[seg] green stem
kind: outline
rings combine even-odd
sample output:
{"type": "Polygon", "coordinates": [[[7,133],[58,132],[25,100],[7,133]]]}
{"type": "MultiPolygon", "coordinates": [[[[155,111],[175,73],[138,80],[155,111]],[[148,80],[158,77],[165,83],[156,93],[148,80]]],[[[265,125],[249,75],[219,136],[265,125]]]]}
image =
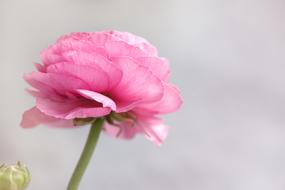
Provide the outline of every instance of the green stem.
{"type": "Polygon", "coordinates": [[[104,121],[105,120],[101,118],[97,118],[93,123],[90,129],[89,135],[87,140],[83,151],[75,169],[69,183],[67,190],[77,190],[80,183],[82,177],[88,165],[94,151],[100,135],[104,121]]]}

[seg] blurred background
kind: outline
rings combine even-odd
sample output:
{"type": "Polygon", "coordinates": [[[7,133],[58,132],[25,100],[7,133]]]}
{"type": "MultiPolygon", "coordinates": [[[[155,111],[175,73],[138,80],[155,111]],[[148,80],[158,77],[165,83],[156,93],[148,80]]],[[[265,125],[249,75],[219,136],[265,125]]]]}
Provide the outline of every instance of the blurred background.
{"type": "Polygon", "coordinates": [[[171,81],[179,86],[185,103],[180,111],[165,117],[166,123],[172,127],[168,138],[160,149],[140,136],[131,141],[122,141],[102,135],[99,145],[79,189],[89,190],[96,189],[112,190],[116,189],[133,190],[285,190],[285,23],[285,0],[121,0],[0,0],[0,163],[14,163],[19,160],[29,165],[33,178],[28,190],[64,190],[66,186],[86,139],[88,128],[69,130],[47,128],[43,126],[29,130],[19,128],[22,112],[34,105],[34,100],[23,90],[28,86],[22,79],[22,74],[34,70],[32,62],[39,61],[39,52],[49,44],[53,43],[60,35],[75,31],[98,31],[108,29],[114,29],[131,32],[146,38],[158,48],[160,55],[170,60],[172,70],[171,81]]]}

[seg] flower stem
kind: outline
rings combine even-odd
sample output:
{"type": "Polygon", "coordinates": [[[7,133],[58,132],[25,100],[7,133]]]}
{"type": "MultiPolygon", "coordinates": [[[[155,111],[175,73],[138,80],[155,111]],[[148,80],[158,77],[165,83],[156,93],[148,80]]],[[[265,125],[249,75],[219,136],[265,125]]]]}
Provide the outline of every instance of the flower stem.
{"type": "Polygon", "coordinates": [[[82,177],[88,165],[94,151],[96,147],[104,121],[105,120],[101,118],[97,118],[92,124],[92,125],[90,129],[89,135],[87,140],[83,151],[75,169],[69,183],[67,190],[77,190],[80,183],[82,177]]]}

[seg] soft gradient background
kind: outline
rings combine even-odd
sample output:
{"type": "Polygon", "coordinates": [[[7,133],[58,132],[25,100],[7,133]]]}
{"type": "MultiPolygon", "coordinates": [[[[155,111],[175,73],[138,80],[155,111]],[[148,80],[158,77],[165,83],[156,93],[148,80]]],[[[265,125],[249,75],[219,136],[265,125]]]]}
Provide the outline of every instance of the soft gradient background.
{"type": "Polygon", "coordinates": [[[108,29],[114,29],[131,32],[144,37],[157,46],[161,55],[170,59],[172,71],[172,81],[181,88],[184,104],[180,111],[164,118],[172,128],[169,136],[162,148],[158,148],[140,136],[131,142],[118,140],[102,135],[97,151],[82,182],[82,190],[209,190],[285,190],[285,28],[285,0],[64,0],[0,0],[0,126],[0,162],[13,163],[20,160],[27,164],[32,172],[33,178],[29,190],[64,190],[81,151],[87,135],[88,128],[69,130],[63,130],[41,127],[30,130],[24,130],[19,127],[22,112],[34,104],[33,99],[25,93],[24,88],[28,86],[22,79],[23,73],[34,70],[32,61],[39,61],[39,52],[62,34],[74,31],[94,31],[108,29]]]}

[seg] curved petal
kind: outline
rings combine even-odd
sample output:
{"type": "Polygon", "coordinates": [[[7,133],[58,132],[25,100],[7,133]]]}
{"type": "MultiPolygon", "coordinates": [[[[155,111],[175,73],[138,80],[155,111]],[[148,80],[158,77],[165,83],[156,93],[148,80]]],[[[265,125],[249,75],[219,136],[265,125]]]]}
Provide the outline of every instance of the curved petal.
{"type": "Polygon", "coordinates": [[[46,70],[45,66],[42,65],[38,63],[34,63],[34,65],[39,72],[46,72],[46,70]]]}
{"type": "Polygon", "coordinates": [[[82,65],[86,65],[90,67],[95,67],[95,69],[99,67],[102,70],[106,73],[108,78],[109,84],[108,89],[111,89],[115,87],[120,81],[122,77],[122,72],[119,67],[119,66],[113,63],[107,59],[106,55],[104,55],[104,50],[100,49],[95,49],[97,50],[89,51],[84,51],[78,50],[66,51],[62,53],[62,55],[70,64],[74,64],[82,66],[82,65]]]}
{"type": "Polygon", "coordinates": [[[37,108],[44,113],[48,115],[56,118],[65,119],[84,118],[93,117],[100,117],[108,114],[112,111],[111,110],[110,108],[105,108],[99,106],[101,106],[99,103],[92,101],[87,102],[83,100],[73,100],[57,101],[53,101],[49,99],[45,98],[37,98],[37,108]]]}
{"type": "Polygon", "coordinates": [[[124,56],[136,58],[140,57],[149,56],[149,54],[138,47],[137,47],[130,45],[123,41],[107,41],[105,45],[105,50],[109,57],[111,58],[113,57],[124,56]]]}
{"type": "Polygon", "coordinates": [[[162,98],[162,99],[157,102],[148,104],[144,104],[140,105],[133,110],[135,113],[143,115],[145,114],[148,115],[153,114],[151,115],[160,114],[164,114],[173,112],[179,109],[182,103],[182,99],[181,99],[179,90],[174,86],[169,84],[164,84],[164,94],[162,98]]]}
{"type": "Polygon", "coordinates": [[[65,128],[69,127],[73,127],[72,121],[71,120],[67,120],[59,119],[49,116],[43,113],[38,109],[35,107],[34,107],[29,110],[28,110],[23,114],[21,123],[20,125],[24,128],[32,128],[37,126],[38,125],[42,124],[46,124],[57,127],[61,127],[65,128]]]}
{"type": "MultiPolygon", "coordinates": [[[[155,56],[157,55],[157,49],[146,40],[143,38],[132,34],[127,32],[122,32],[114,30],[110,31],[107,33],[110,34],[113,38],[115,37],[116,39],[112,39],[112,41],[118,41],[118,40],[127,44],[131,46],[132,46],[136,47],[140,49],[144,52],[150,55],[155,56]]],[[[123,45],[122,47],[124,47],[123,45]]]]}
{"type": "Polygon", "coordinates": [[[109,30],[111,31],[91,32],[77,32],[64,35],[58,39],[56,45],[60,45],[58,46],[54,46],[53,48],[60,52],[60,50],[65,49],[73,49],[75,48],[84,50],[96,47],[104,47],[106,43],[115,41],[122,42],[128,45],[140,48],[143,51],[150,55],[157,55],[157,51],[156,48],[143,38],[132,34],[127,32],[122,32],[114,30],[109,30]]]}
{"type": "Polygon", "coordinates": [[[57,41],[56,43],[43,50],[40,54],[41,59],[45,66],[67,61],[68,59],[64,56],[62,54],[67,51],[76,50],[90,51],[94,48],[94,44],[90,40],[90,33],[87,33],[79,32],[77,33],[73,33],[66,35],[61,36],[57,41]]]}
{"type": "Polygon", "coordinates": [[[127,120],[114,125],[107,123],[105,123],[104,127],[104,131],[109,135],[113,137],[125,139],[131,139],[135,137],[135,135],[140,134],[144,134],[146,138],[155,144],[159,146],[161,145],[167,136],[168,132],[168,127],[164,125],[163,124],[161,120],[153,117],[152,118],[144,119],[140,119],[135,123],[132,121],[127,120]]]}
{"type": "Polygon", "coordinates": [[[107,115],[111,112],[111,109],[106,107],[106,108],[99,107],[95,108],[88,108],[80,107],[73,110],[64,117],[66,119],[84,118],[95,117],[101,117],[107,115]]]}
{"type": "Polygon", "coordinates": [[[81,89],[77,90],[78,93],[84,97],[95,101],[98,102],[102,103],[103,107],[108,107],[112,109],[114,112],[116,109],[116,105],[114,101],[106,96],[103,95],[99,93],[92,91],[86,90],[82,90],[81,89]]]}
{"type": "Polygon", "coordinates": [[[56,63],[58,64],[49,65],[51,66],[47,67],[47,72],[49,73],[53,73],[65,75],[70,75],[74,77],[78,78],[85,82],[89,85],[90,89],[95,91],[100,92],[106,91],[109,87],[109,79],[106,73],[100,68],[95,66],[91,67],[86,65],[79,65],[67,63],[56,63]]]}
{"type": "Polygon", "coordinates": [[[127,121],[123,121],[125,122],[122,122],[117,125],[110,125],[109,123],[105,123],[104,126],[104,132],[113,137],[125,139],[130,139],[134,138],[136,134],[141,132],[141,129],[138,128],[138,126],[133,126],[133,123],[127,121]]]}
{"type": "Polygon", "coordinates": [[[143,66],[148,68],[151,71],[160,79],[164,81],[165,81],[168,79],[170,72],[169,68],[169,64],[168,60],[164,58],[154,57],[140,57],[136,59],[139,64],[143,66]]]}
{"type": "Polygon", "coordinates": [[[161,146],[166,137],[167,137],[168,133],[168,127],[161,123],[159,124],[150,125],[146,127],[144,127],[145,137],[149,140],[155,144],[159,146],[161,146]]]}
{"type": "Polygon", "coordinates": [[[116,103],[119,111],[125,106],[133,103],[134,102],[142,103],[148,102],[152,102],[157,101],[161,99],[163,94],[163,89],[162,82],[152,73],[146,68],[137,64],[131,59],[127,57],[121,57],[119,58],[115,58],[115,62],[119,65],[123,73],[122,79],[115,89],[114,89],[109,93],[112,94],[112,98],[116,103]]]}
{"type": "Polygon", "coordinates": [[[83,81],[77,78],[70,76],[61,74],[53,73],[47,73],[33,72],[24,76],[25,80],[32,86],[40,91],[50,94],[58,94],[67,96],[71,95],[71,93],[76,91],[76,89],[90,89],[88,85],[83,81]]]}
{"type": "Polygon", "coordinates": [[[41,51],[40,56],[41,59],[44,65],[46,66],[56,63],[60,62],[65,61],[63,57],[56,51],[58,49],[54,48],[58,45],[54,44],[56,45],[51,45],[45,49],[41,51]]]}
{"type": "Polygon", "coordinates": [[[111,36],[104,32],[74,32],[69,34],[61,36],[57,41],[58,46],[57,48],[59,52],[62,50],[71,49],[75,49],[84,50],[84,51],[100,47],[104,47],[104,45],[106,42],[106,41],[110,40],[111,36]]]}

